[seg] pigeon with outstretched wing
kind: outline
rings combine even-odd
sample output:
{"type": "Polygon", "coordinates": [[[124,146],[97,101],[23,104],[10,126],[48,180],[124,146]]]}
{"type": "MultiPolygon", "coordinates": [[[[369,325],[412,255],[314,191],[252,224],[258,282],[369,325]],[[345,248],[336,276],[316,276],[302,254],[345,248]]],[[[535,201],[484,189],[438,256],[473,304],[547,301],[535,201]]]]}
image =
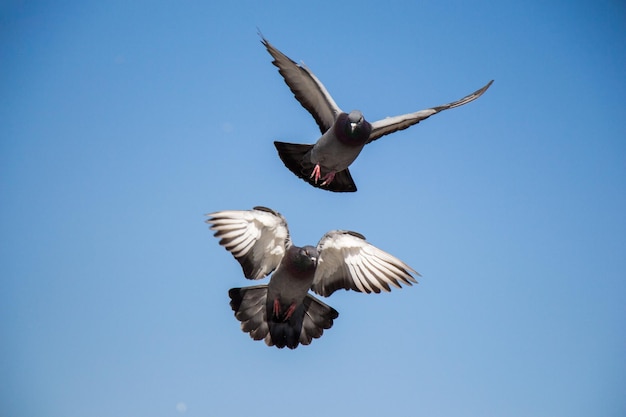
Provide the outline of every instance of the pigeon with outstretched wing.
{"type": "Polygon", "coordinates": [[[492,84],[493,80],[478,90],[457,101],[408,114],[387,118],[371,123],[365,120],[360,110],[353,110],[348,113],[341,110],[319,79],[305,65],[299,65],[277,49],[261,36],[263,45],[274,59],[272,63],[277,67],[285,82],[303,107],[312,115],[319,127],[322,135],[315,144],[297,144],[274,141],[275,146],[284,165],[295,174],[315,187],[337,192],[353,192],[357,190],[348,168],[358,156],[365,145],[383,136],[409,127],[439,112],[464,105],[480,97],[492,84]]]}

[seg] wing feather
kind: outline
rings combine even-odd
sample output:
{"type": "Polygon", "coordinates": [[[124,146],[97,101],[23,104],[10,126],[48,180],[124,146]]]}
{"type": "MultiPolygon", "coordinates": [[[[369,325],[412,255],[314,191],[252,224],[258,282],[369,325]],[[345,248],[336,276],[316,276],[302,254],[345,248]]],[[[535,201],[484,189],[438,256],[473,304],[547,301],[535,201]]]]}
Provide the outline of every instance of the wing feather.
{"type": "Polygon", "coordinates": [[[399,259],[379,249],[367,242],[363,236],[354,232],[335,230],[325,234],[317,245],[319,253],[318,265],[311,289],[322,296],[328,296],[339,289],[351,290],[368,293],[390,292],[392,286],[401,288],[401,283],[408,285],[417,282],[412,274],[419,275],[416,271],[399,259]]]}
{"type": "Polygon", "coordinates": [[[347,262],[349,272],[352,277],[355,284],[358,288],[360,292],[370,293],[374,291],[366,278],[362,276],[360,269],[354,260],[350,262],[347,262]]]}
{"type": "Polygon", "coordinates": [[[355,261],[360,273],[365,280],[370,284],[369,286],[372,292],[379,293],[383,290],[387,292],[390,291],[389,285],[382,279],[378,276],[376,276],[372,270],[367,268],[364,264],[364,257],[357,257],[355,261]]]}
{"type": "Polygon", "coordinates": [[[385,290],[390,291],[389,283],[397,287],[397,288],[401,288],[399,281],[404,281],[403,276],[403,271],[399,269],[391,262],[395,262],[396,258],[390,259],[388,263],[384,262],[377,254],[371,254],[371,256],[362,258],[367,260],[369,264],[369,268],[373,271],[375,271],[377,279],[382,283],[385,290]]]}
{"type": "MultiPolygon", "coordinates": [[[[402,281],[401,277],[402,271],[397,270],[396,268],[396,272],[394,275],[390,276],[390,278],[389,282],[393,285],[398,288],[402,288],[401,287],[400,281],[402,281]],[[398,272],[400,272],[400,276],[398,276],[398,272]]],[[[372,265],[372,268],[381,269],[379,268],[387,269],[384,263],[382,263],[378,260],[374,258],[368,258],[368,261],[370,261],[372,265]]]]}
{"type": "Polygon", "coordinates": [[[492,85],[493,79],[483,87],[459,100],[440,106],[435,107],[428,109],[402,115],[386,118],[372,123],[372,129],[368,143],[380,138],[385,135],[401,130],[405,129],[435,114],[445,110],[461,106],[477,99],[492,85]]]}
{"type": "Polygon", "coordinates": [[[246,278],[253,279],[260,279],[271,273],[280,263],[285,252],[291,244],[290,238],[286,221],[281,214],[270,209],[258,206],[252,210],[240,211],[221,211],[207,214],[211,217],[205,221],[211,225],[210,229],[215,231],[214,236],[220,239],[219,243],[223,246],[238,260],[242,267],[246,278]]]}
{"type": "Polygon", "coordinates": [[[272,45],[260,34],[263,44],[274,59],[272,63],[277,67],[285,82],[293,93],[295,97],[306,110],[312,115],[319,127],[322,134],[326,132],[332,126],[337,115],[341,113],[341,109],[337,105],[332,97],[324,86],[314,74],[305,65],[299,65],[281,52],[272,45]]]}

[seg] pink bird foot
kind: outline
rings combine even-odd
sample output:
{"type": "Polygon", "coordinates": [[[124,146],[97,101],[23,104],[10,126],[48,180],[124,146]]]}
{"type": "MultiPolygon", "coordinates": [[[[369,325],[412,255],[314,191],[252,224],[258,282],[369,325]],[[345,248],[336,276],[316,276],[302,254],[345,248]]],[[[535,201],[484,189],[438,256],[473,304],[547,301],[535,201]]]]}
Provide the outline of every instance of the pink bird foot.
{"type": "Polygon", "coordinates": [[[296,308],[296,306],[295,302],[290,305],[285,314],[283,321],[286,321],[290,319],[296,308]]]}
{"type": "Polygon", "coordinates": [[[320,177],[323,181],[321,185],[324,186],[330,184],[333,180],[335,176],[336,172],[332,171],[327,174],[323,177],[321,175],[321,170],[319,164],[317,164],[314,168],[312,173],[310,177],[317,184],[320,179],[320,177]]]}
{"type": "Polygon", "coordinates": [[[336,172],[335,171],[331,171],[322,178],[324,180],[321,185],[324,186],[330,184],[333,180],[335,176],[336,172]]]}
{"type": "Polygon", "coordinates": [[[317,184],[321,176],[321,173],[319,164],[316,164],[310,177],[310,178],[315,180],[313,181],[317,184]]]}
{"type": "MultiPolygon", "coordinates": [[[[273,304],[273,314],[276,319],[279,319],[281,314],[281,304],[279,300],[279,298],[275,298],[273,304]]],[[[285,314],[282,320],[284,322],[290,319],[290,318],[293,314],[296,308],[297,307],[295,302],[293,302],[288,308],[285,312],[285,314]]]]}
{"type": "Polygon", "coordinates": [[[274,317],[278,318],[279,317],[281,308],[280,307],[280,302],[278,298],[275,298],[273,304],[273,311],[274,317]]]}

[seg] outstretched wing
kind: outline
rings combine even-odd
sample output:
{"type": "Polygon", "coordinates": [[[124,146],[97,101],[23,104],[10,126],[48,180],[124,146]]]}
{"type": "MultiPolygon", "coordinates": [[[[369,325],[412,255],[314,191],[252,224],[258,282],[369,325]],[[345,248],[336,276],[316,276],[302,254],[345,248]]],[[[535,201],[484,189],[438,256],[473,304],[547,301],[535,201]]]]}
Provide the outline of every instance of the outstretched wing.
{"type": "Polygon", "coordinates": [[[461,106],[475,100],[483,94],[492,84],[492,79],[488,84],[471,94],[457,101],[428,109],[423,110],[416,112],[393,117],[389,117],[372,123],[372,129],[368,143],[373,141],[385,135],[401,130],[405,129],[435,114],[445,110],[461,106]]]}
{"type": "Polygon", "coordinates": [[[258,206],[252,210],[240,211],[221,211],[208,214],[210,218],[205,222],[211,225],[210,229],[215,231],[214,236],[220,239],[219,243],[225,247],[238,260],[242,267],[246,278],[251,279],[260,279],[271,273],[280,263],[287,249],[291,243],[286,221],[280,213],[267,208],[258,206]]]}
{"type": "Polygon", "coordinates": [[[355,232],[336,230],[325,234],[317,245],[319,253],[318,264],[311,289],[316,293],[326,297],[339,289],[353,290],[366,293],[386,291],[390,291],[390,285],[401,288],[401,283],[409,285],[417,282],[411,273],[420,275],[404,262],[368,243],[363,236],[355,232]]]}
{"type": "Polygon", "coordinates": [[[314,118],[319,127],[322,134],[326,132],[334,124],[335,116],[342,112],[324,86],[310,70],[303,65],[299,65],[270,44],[262,35],[260,35],[264,46],[274,59],[273,64],[277,67],[285,82],[293,93],[295,97],[300,103],[314,118]]]}

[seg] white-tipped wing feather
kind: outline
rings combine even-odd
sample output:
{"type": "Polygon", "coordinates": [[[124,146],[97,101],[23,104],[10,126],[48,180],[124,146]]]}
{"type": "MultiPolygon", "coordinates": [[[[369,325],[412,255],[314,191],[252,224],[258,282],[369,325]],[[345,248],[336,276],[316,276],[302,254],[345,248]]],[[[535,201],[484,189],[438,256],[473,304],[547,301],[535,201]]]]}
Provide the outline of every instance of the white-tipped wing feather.
{"type": "Polygon", "coordinates": [[[319,127],[322,134],[326,132],[333,124],[337,115],[342,112],[324,86],[310,70],[303,65],[299,65],[274,47],[264,38],[261,36],[263,44],[274,59],[273,64],[277,67],[285,82],[293,93],[295,97],[301,104],[314,118],[319,127]]]}
{"type": "Polygon", "coordinates": [[[260,279],[271,273],[280,263],[287,249],[291,244],[286,221],[281,214],[265,207],[256,207],[252,210],[240,211],[221,211],[209,214],[210,218],[205,221],[211,225],[210,229],[215,231],[215,236],[220,238],[220,242],[240,263],[243,269],[245,277],[251,279],[260,279]]]}
{"type": "Polygon", "coordinates": [[[362,235],[354,232],[336,230],[326,233],[319,242],[317,248],[320,254],[314,280],[311,288],[314,292],[323,296],[328,296],[338,289],[350,289],[366,293],[388,291],[394,286],[400,288],[402,283],[410,285],[417,282],[411,273],[420,275],[404,262],[368,243],[362,235]]]}
{"type": "Polygon", "coordinates": [[[389,117],[372,123],[372,129],[368,143],[373,141],[385,135],[401,130],[405,129],[441,111],[461,106],[477,99],[490,87],[494,80],[492,80],[482,88],[467,96],[457,101],[428,109],[416,112],[393,117],[389,117]]]}

